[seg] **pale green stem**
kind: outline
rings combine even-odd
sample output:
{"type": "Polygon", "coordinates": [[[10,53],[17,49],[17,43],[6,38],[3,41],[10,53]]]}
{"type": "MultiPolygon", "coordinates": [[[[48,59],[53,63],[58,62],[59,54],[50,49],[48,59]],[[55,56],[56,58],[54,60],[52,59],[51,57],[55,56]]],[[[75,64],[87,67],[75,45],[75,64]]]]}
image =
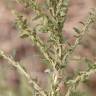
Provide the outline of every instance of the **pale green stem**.
{"type": "Polygon", "coordinates": [[[14,61],[12,57],[6,56],[4,52],[1,50],[0,51],[0,55],[6,60],[13,66],[19,70],[17,71],[21,71],[19,72],[24,75],[34,86],[35,89],[43,96],[47,96],[45,93],[34,80],[32,80],[31,76],[22,68],[18,62],[14,61]]]}

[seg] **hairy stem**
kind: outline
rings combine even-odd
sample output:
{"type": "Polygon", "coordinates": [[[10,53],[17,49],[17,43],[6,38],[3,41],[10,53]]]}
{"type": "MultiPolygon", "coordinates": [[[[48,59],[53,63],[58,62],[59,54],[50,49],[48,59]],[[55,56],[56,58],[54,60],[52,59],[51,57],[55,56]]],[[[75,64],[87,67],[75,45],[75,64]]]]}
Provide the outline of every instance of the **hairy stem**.
{"type": "Polygon", "coordinates": [[[34,80],[32,80],[31,76],[19,65],[21,64],[15,61],[14,60],[13,58],[6,55],[5,54],[1,49],[0,51],[0,56],[1,56],[6,60],[10,63],[8,64],[10,64],[16,68],[18,69],[18,72],[19,70],[21,74],[25,76],[28,80],[29,81],[33,84],[34,88],[43,96],[47,96],[45,93],[34,80]]]}

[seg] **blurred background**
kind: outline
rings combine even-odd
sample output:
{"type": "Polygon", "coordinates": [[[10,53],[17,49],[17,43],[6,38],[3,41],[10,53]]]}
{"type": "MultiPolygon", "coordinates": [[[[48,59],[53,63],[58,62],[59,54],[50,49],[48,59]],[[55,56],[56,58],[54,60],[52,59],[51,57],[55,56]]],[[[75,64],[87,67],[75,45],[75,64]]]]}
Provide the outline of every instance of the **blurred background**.
{"type": "MultiPolygon", "coordinates": [[[[16,10],[23,13],[28,17],[31,22],[32,18],[32,10],[24,8],[22,5],[18,4],[17,4],[15,0],[0,0],[0,49],[4,50],[6,53],[7,54],[14,56],[14,58],[16,61],[20,61],[27,70],[30,75],[35,79],[36,79],[39,85],[43,88],[47,88],[48,81],[48,77],[45,71],[47,68],[46,64],[43,64],[42,59],[39,54],[38,48],[31,43],[30,40],[25,40],[20,38],[18,30],[16,29],[15,22],[15,17],[12,13],[12,10],[16,10]]],[[[16,69],[8,64],[6,60],[0,59],[0,96],[31,96],[32,90],[30,86],[28,86],[28,83],[26,79],[20,75],[16,69]]],[[[73,30],[74,27],[78,26],[80,21],[84,20],[86,16],[87,16],[91,9],[92,8],[96,7],[96,0],[70,0],[70,5],[68,13],[68,17],[65,24],[64,29],[64,35],[68,38],[70,42],[74,42],[74,37],[72,36],[76,33],[73,30]]],[[[74,51],[75,56],[90,59],[92,62],[95,61],[96,57],[96,28],[94,23],[89,30],[88,34],[85,35],[81,42],[81,45],[76,48],[75,53],[74,51]]],[[[66,70],[65,74],[69,76],[69,77],[73,76],[76,72],[78,70],[83,70],[86,66],[85,64],[84,66],[84,61],[80,62],[77,65],[77,62],[73,60],[71,60],[69,65],[67,69],[66,70]]],[[[90,96],[96,96],[95,92],[96,90],[96,76],[94,73],[90,78],[88,84],[80,86],[80,89],[83,90],[87,89],[91,94],[90,96]]],[[[44,40],[46,40],[47,36],[41,34],[40,37],[44,40]]],[[[37,0],[39,4],[44,4],[44,0],[37,0]]],[[[61,85],[61,89],[63,93],[64,90],[64,86],[61,85]]],[[[37,22],[33,22],[32,24],[36,23],[37,22]]]]}

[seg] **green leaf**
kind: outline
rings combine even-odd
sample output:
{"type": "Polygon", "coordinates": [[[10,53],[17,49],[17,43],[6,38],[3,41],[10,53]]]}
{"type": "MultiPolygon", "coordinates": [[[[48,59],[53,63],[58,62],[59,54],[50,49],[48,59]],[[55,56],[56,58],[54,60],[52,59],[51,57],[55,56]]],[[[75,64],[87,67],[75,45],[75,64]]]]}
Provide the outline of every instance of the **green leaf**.
{"type": "Polygon", "coordinates": [[[20,37],[23,38],[27,38],[29,35],[29,33],[25,31],[25,32],[22,33],[21,31],[20,37]]]}
{"type": "Polygon", "coordinates": [[[80,34],[80,30],[78,28],[74,28],[75,32],[79,34],[80,34]]]}
{"type": "Polygon", "coordinates": [[[80,22],[82,21],[78,22],[83,25],[85,25],[84,22],[80,22]]]}

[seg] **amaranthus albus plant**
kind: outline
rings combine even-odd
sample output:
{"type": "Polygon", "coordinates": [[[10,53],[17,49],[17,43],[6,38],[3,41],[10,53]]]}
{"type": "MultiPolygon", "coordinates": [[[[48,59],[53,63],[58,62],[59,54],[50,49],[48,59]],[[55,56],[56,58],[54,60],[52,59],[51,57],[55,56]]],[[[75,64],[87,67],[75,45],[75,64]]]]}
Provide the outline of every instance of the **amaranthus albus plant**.
{"type": "Polygon", "coordinates": [[[85,95],[78,92],[76,92],[78,86],[80,82],[85,82],[92,73],[96,72],[96,63],[94,62],[91,67],[84,71],[79,73],[74,79],[72,79],[66,80],[63,75],[63,73],[66,68],[66,67],[70,61],[71,56],[75,49],[80,43],[80,42],[86,33],[87,33],[90,26],[92,24],[96,21],[96,9],[92,9],[88,16],[84,22],[80,22],[81,26],[80,28],[74,28],[74,32],[75,31],[77,35],[75,35],[76,40],[75,40],[74,44],[69,44],[68,40],[65,40],[64,32],[63,30],[65,22],[68,16],[67,14],[69,6],[69,0],[46,0],[45,2],[46,8],[39,5],[36,1],[37,0],[17,0],[18,3],[20,3],[26,7],[24,8],[28,8],[31,9],[35,14],[35,18],[34,16],[33,21],[36,20],[40,20],[38,19],[42,20],[32,28],[30,26],[26,17],[21,13],[15,11],[14,13],[16,17],[16,25],[20,33],[21,38],[27,38],[31,40],[34,45],[38,47],[41,54],[45,60],[49,70],[51,70],[47,73],[49,74],[50,85],[48,86],[48,90],[46,90],[42,89],[30,75],[24,70],[20,63],[15,61],[12,57],[7,56],[1,49],[0,51],[0,55],[10,63],[10,64],[18,69],[18,71],[28,79],[28,83],[30,80],[30,87],[31,85],[34,89],[36,93],[36,94],[32,96],[85,96],[85,95]],[[39,37],[38,32],[47,33],[48,35],[47,42],[43,42],[43,40],[39,37]],[[66,85],[66,90],[65,94],[62,95],[62,93],[60,91],[59,85],[62,81],[65,87],[66,85]],[[66,47],[67,45],[67,49],[66,47]]]}

